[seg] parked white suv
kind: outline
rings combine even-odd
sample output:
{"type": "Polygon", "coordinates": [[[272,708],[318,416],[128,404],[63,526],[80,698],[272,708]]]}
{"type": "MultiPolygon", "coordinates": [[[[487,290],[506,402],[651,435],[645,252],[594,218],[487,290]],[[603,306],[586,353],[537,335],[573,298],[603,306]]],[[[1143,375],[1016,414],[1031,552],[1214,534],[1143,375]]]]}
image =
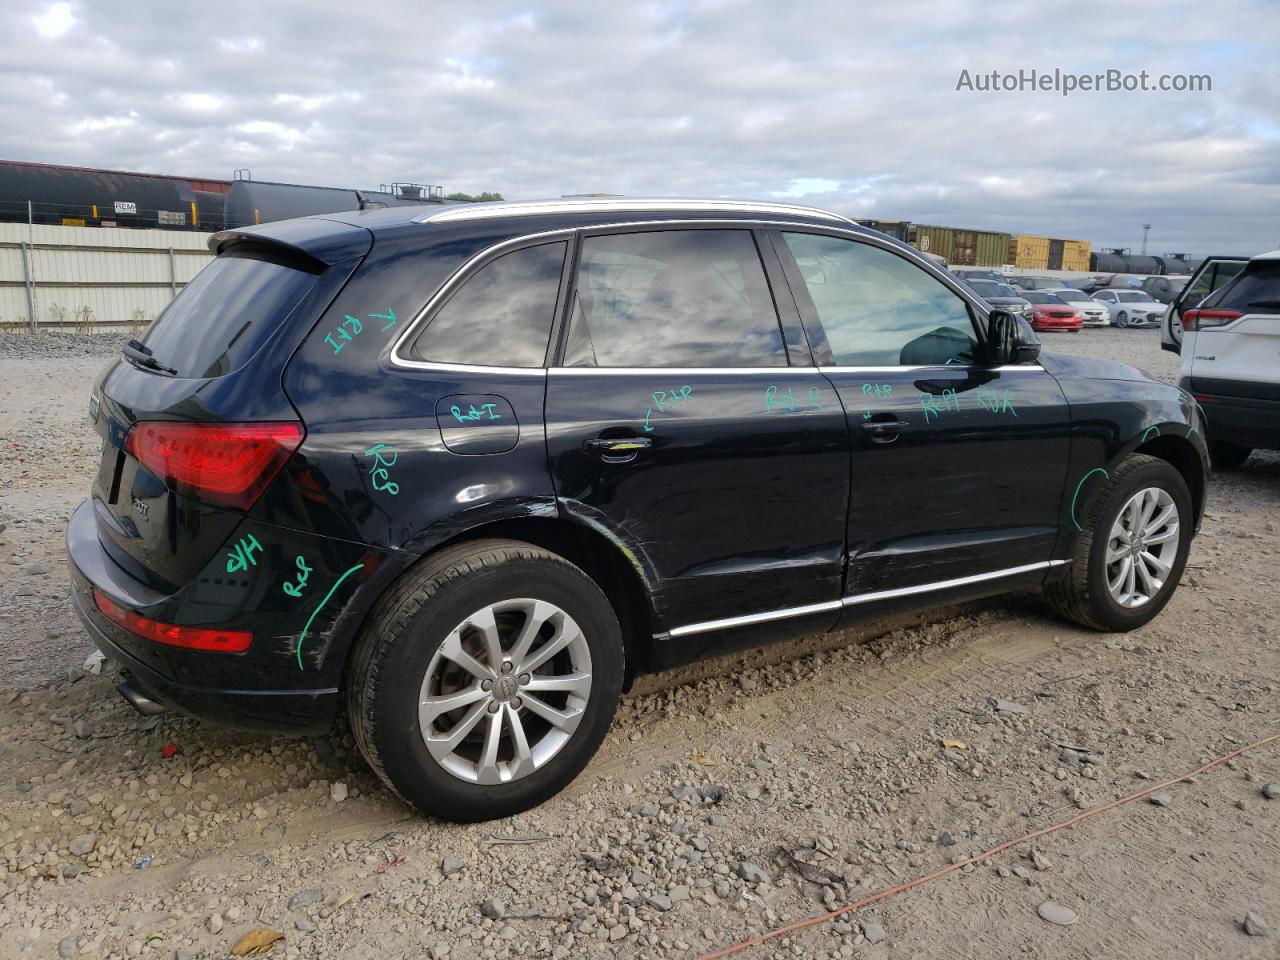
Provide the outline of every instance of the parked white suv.
{"type": "Polygon", "coordinates": [[[1093,299],[1109,308],[1111,324],[1118,327],[1141,327],[1157,325],[1163,316],[1166,308],[1144,291],[1106,288],[1093,293],[1093,299]]]}
{"type": "Polygon", "coordinates": [[[1253,257],[1234,279],[1207,297],[1198,307],[1184,311],[1179,386],[1195,396],[1204,411],[1212,460],[1217,469],[1233,469],[1243,464],[1254,448],[1280,449],[1280,250],[1253,257]]]}

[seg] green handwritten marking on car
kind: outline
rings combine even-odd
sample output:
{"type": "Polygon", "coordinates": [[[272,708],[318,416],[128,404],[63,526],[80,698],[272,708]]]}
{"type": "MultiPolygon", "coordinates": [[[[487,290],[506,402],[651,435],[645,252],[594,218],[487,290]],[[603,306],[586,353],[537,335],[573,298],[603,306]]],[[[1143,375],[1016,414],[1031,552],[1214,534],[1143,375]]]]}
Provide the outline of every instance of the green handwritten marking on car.
{"type": "Polygon", "coordinates": [[[312,568],[307,565],[303,556],[299,555],[295,557],[295,564],[298,570],[295,581],[286,581],[282,586],[282,590],[288,595],[295,598],[299,598],[306,586],[312,568]]]}
{"type": "Polygon", "coordinates": [[[989,412],[1000,414],[1007,413],[1018,416],[1012,402],[1012,390],[1006,389],[1002,391],[993,390],[985,386],[980,386],[976,392],[978,402],[989,412]]]}
{"type": "Polygon", "coordinates": [[[888,398],[892,398],[893,394],[893,389],[892,384],[876,383],[864,383],[862,386],[862,392],[864,396],[874,396],[888,398]]]}
{"type": "Polygon", "coordinates": [[[486,418],[487,413],[487,420],[501,420],[501,415],[494,412],[498,406],[491,402],[482,405],[479,409],[473,405],[469,405],[466,413],[462,412],[460,406],[455,404],[450,407],[450,411],[457,421],[463,423],[478,421],[486,418]]]}
{"type": "MultiPolygon", "coordinates": [[[[770,385],[765,391],[765,412],[772,412],[778,410],[789,412],[795,412],[801,408],[794,395],[793,389],[789,387],[783,391],[779,391],[778,385],[770,385]]],[[[812,386],[807,389],[806,399],[803,409],[808,410],[818,410],[822,409],[819,399],[821,388],[816,386],[812,386]]]]}
{"type": "Polygon", "coordinates": [[[1082,487],[1087,480],[1095,473],[1101,473],[1105,479],[1109,479],[1109,472],[1100,466],[1092,469],[1084,475],[1078,483],[1072,499],[1071,508],[1071,518],[1077,530],[1083,529],[1079,523],[1076,514],[1076,503],[1082,487]]]}
{"type": "Polygon", "coordinates": [[[262,549],[260,544],[252,533],[246,537],[242,537],[231,551],[227,553],[226,573],[242,572],[250,566],[256,566],[257,562],[254,554],[262,549]]]}
{"type": "Polygon", "coordinates": [[[870,420],[872,416],[872,411],[868,410],[864,412],[863,417],[864,420],[870,420]]]}
{"type": "Polygon", "coordinates": [[[333,585],[325,596],[309,616],[299,637],[296,647],[296,657],[299,670],[304,670],[302,658],[302,646],[316,617],[336,591],[347,578],[364,567],[364,563],[353,566],[343,573],[333,585]]]}
{"type": "Polygon", "coordinates": [[[796,411],[797,405],[792,389],[789,387],[780,394],[777,385],[770,385],[765,391],[765,411],[770,413],[777,406],[789,411],[796,411]]]}
{"type": "MultiPolygon", "coordinates": [[[[324,337],[324,342],[330,345],[335,355],[341,352],[346,343],[353,341],[355,337],[363,332],[364,326],[360,318],[347,314],[339,326],[332,332],[324,337]],[[335,334],[339,339],[335,340],[335,334]]],[[[380,319],[389,321],[382,329],[382,333],[393,327],[397,319],[394,311],[389,308],[385,314],[370,313],[366,315],[366,319],[380,319]]]]}
{"type": "Polygon", "coordinates": [[[364,452],[365,457],[374,457],[374,465],[370,467],[373,490],[381,492],[387,492],[393,496],[399,493],[399,485],[389,479],[389,469],[398,461],[398,452],[395,448],[383,443],[377,443],[364,452]],[[383,455],[385,450],[390,453],[390,460],[383,455]]]}
{"type": "Polygon", "coordinates": [[[1149,435],[1153,432],[1158,436],[1160,432],[1158,426],[1154,425],[1145,430],[1139,442],[1141,443],[1145,443],[1149,435]]]}
{"type": "Polygon", "coordinates": [[[654,405],[647,409],[643,422],[643,428],[645,432],[652,432],[654,428],[650,424],[654,406],[661,413],[668,413],[668,405],[678,403],[688,403],[692,398],[693,389],[691,385],[684,385],[678,388],[674,388],[669,392],[662,390],[652,391],[651,396],[654,405]]]}
{"type": "Polygon", "coordinates": [[[960,408],[958,397],[955,388],[946,388],[937,395],[923,393],[919,394],[920,403],[925,416],[926,425],[933,418],[937,417],[946,412],[958,412],[960,408]]]}

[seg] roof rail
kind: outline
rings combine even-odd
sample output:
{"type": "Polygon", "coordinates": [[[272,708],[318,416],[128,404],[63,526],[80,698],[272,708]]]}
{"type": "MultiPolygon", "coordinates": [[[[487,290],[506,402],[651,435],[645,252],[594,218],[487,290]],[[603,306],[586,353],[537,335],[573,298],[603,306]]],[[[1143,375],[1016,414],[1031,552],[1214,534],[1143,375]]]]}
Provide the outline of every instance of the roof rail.
{"type": "Polygon", "coordinates": [[[519,202],[502,202],[459,205],[421,214],[413,218],[417,223],[441,223],[517,216],[550,215],[582,212],[709,211],[748,213],[754,212],[775,215],[805,216],[852,224],[852,219],[825,210],[799,205],[763,202],[724,200],[704,200],[685,198],[655,198],[631,199],[611,197],[593,197],[519,202]]]}

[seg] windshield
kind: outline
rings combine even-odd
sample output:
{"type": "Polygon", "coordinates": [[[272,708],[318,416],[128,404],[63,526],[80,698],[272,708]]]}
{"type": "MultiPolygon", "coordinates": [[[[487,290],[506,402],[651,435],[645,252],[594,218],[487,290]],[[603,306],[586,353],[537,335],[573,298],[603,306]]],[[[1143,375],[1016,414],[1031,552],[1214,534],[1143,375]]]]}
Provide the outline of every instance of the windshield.
{"type": "Polygon", "coordinates": [[[1056,295],[1041,291],[1029,291],[1022,294],[1025,299],[1034,304],[1064,304],[1064,301],[1056,295]]]}
{"type": "Polygon", "coordinates": [[[1156,302],[1145,292],[1132,292],[1124,291],[1117,294],[1118,298],[1121,302],[1145,302],[1152,303],[1156,302]]]}
{"type": "Polygon", "coordinates": [[[1075,302],[1087,301],[1092,299],[1082,291],[1076,290],[1057,290],[1054,294],[1064,301],[1075,302]]]}

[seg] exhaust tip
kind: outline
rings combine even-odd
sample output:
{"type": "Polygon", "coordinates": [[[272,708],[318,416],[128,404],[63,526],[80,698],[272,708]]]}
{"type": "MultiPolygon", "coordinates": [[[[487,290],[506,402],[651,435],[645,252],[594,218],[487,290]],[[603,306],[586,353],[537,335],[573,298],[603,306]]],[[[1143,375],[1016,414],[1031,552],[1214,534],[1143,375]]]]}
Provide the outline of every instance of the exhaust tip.
{"type": "Polygon", "coordinates": [[[117,689],[125,700],[140,714],[144,716],[154,716],[168,712],[166,707],[162,704],[143,695],[130,685],[126,679],[117,685],[117,689]]]}

